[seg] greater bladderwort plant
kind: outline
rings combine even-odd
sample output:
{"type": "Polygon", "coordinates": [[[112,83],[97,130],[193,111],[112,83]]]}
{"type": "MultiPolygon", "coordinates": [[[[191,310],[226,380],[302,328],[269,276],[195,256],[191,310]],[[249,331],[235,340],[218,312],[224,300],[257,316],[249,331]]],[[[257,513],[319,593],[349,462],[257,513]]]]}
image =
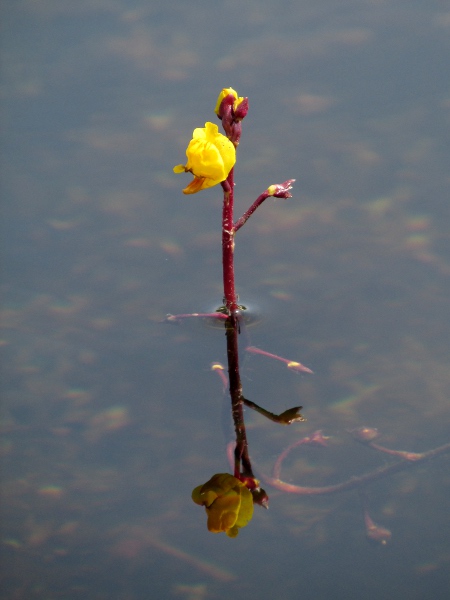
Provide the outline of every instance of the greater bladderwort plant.
{"type": "MultiPolygon", "coordinates": [[[[175,173],[189,172],[194,176],[191,182],[182,192],[192,194],[219,184],[223,190],[222,229],[223,303],[214,313],[167,315],[168,322],[190,317],[206,317],[220,319],[224,322],[227,344],[228,378],[222,365],[215,362],[212,367],[220,376],[224,385],[229,387],[236,440],[229,448],[230,462],[234,474],[222,473],[216,474],[206,483],[195,488],[192,494],[193,501],[205,507],[208,517],[208,529],[215,533],[224,532],[232,538],[252,519],[254,502],[268,508],[268,497],[254,475],[249,455],[243,408],[247,406],[277,423],[288,424],[304,420],[299,407],[289,409],[279,415],[270,412],[244,397],[239,370],[238,334],[246,329],[243,317],[244,307],[239,304],[235,286],[234,255],[236,234],[260,205],[269,197],[286,199],[292,197],[290,193],[294,179],[289,179],[280,184],[270,185],[238,220],[234,220],[234,166],[236,162],[236,152],[242,132],[242,121],[248,113],[248,98],[238,96],[233,88],[224,88],[218,98],[214,112],[221,121],[225,135],[219,132],[217,124],[206,122],[205,127],[195,129],[186,151],[187,163],[173,168],[175,173]]],[[[389,449],[374,442],[378,434],[375,429],[363,427],[351,432],[354,438],[378,451],[400,457],[400,461],[336,484],[319,487],[296,486],[280,480],[281,463],[295,447],[306,444],[327,446],[326,438],[320,430],[303,438],[288,447],[279,457],[274,466],[272,477],[264,476],[264,481],[275,488],[288,493],[306,496],[335,493],[357,488],[361,499],[367,536],[370,540],[385,544],[390,538],[390,531],[374,523],[368,512],[365,488],[369,483],[450,451],[450,442],[421,454],[389,449]]],[[[299,362],[286,359],[247,344],[246,351],[268,357],[285,363],[289,369],[306,373],[313,372],[299,362]]]]}
{"type": "MultiPolygon", "coordinates": [[[[206,508],[208,516],[208,530],[215,532],[225,531],[230,537],[236,537],[240,527],[247,525],[253,514],[253,502],[268,507],[268,496],[254,476],[249,454],[242,406],[247,405],[276,422],[287,424],[304,420],[300,412],[301,407],[294,407],[279,415],[275,415],[244,398],[239,369],[238,333],[245,326],[242,317],[243,307],[239,304],[235,285],[234,254],[236,234],[260,205],[269,197],[290,198],[293,179],[287,180],[280,184],[270,185],[238,220],[234,220],[234,168],[242,127],[242,121],[248,113],[248,98],[238,96],[234,89],[225,87],[220,94],[216,104],[215,113],[221,121],[225,135],[219,132],[218,126],[210,122],[205,123],[205,127],[195,129],[186,151],[187,164],[174,167],[174,173],[190,172],[194,180],[182,191],[188,195],[221,184],[223,191],[222,228],[223,304],[213,314],[168,315],[167,319],[172,321],[191,316],[213,317],[224,321],[227,343],[228,376],[232,413],[236,436],[233,465],[233,474],[216,474],[205,484],[196,488],[193,493],[193,500],[206,508]]],[[[290,369],[311,373],[310,369],[295,361],[290,361],[248,345],[247,350],[286,362],[290,369]]]]}

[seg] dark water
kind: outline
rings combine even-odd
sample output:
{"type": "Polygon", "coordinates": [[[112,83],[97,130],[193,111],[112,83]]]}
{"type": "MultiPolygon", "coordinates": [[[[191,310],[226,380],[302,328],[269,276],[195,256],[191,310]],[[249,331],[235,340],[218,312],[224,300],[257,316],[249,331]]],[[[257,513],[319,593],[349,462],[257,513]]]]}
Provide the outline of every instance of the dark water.
{"type": "Polygon", "coordinates": [[[307,498],[270,490],[271,510],[257,509],[252,522],[234,540],[207,532],[205,514],[190,499],[191,489],[226,469],[222,385],[209,366],[226,360],[224,332],[192,321],[179,326],[160,323],[166,313],[208,310],[221,302],[220,190],[216,187],[189,198],[181,194],[188,180],[170,170],[182,160],[192,129],[211,119],[218,91],[230,85],[251,99],[237,164],[237,213],[241,213],[270,184],[297,177],[293,199],[265,204],[238,234],[236,252],[237,283],[242,301],[256,304],[263,319],[250,330],[254,345],[309,365],[316,375],[301,377],[261,356],[243,358],[244,395],[277,413],[301,403],[308,422],[284,428],[247,413],[250,448],[258,474],[269,473],[279,453],[293,441],[320,428],[329,438],[327,448],[299,447],[287,460],[281,475],[290,483],[314,486],[337,482],[398,460],[355,443],[347,430],[364,425],[380,429],[380,443],[390,448],[422,452],[450,440],[450,320],[449,87],[450,13],[446,2],[357,1],[173,2],[166,4],[104,0],[4,3],[2,84],[4,135],[2,146],[3,229],[2,404],[2,597],[20,599],[261,598],[346,598],[444,599],[450,586],[449,459],[445,456],[369,485],[367,491],[371,519],[393,532],[388,546],[372,546],[366,539],[361,506],[356,492],[307,498]]]}

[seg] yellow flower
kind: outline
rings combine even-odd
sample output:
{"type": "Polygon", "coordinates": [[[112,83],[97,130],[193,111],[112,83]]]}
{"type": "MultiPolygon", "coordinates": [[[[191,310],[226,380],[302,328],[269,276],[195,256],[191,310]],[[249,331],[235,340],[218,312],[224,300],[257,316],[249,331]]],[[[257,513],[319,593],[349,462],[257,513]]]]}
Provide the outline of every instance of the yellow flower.
{"type": "Polygon", "coordinates": [[[206,483],[195,488],[192,493],[192,498],[195,503],[205,506],[205,509],[208,516],[207,526],[209,531],[216,533],[224,532],[230,537],[237,537],[240,528],[246,526],[253,516],[253,498],[251,493],[247,487],[238,479],[229,474],[225,473],[215,475],[206,483]]]}
{"type": "Polygon", "coordinates": [[[233,105],[233,109],[235,112],[239,104],[245,99],[242,97],[238,97],[237,93],[234,89],[230,87],[231,88],[224,88],[219,95],[216,105],[215,109],[215,113],[220,116],[220,107],[222,102],[227,96],[232,95],[235,99],[233,105]]]}
{"type": "Polygon", "coordinates": [[[236,162],[236,153],[235,148],[231,141],[218,131],[218,126],[208,121],[203,128],[196,128],[193,133],[193,138],[186,149],[187,165],[176,165],[173,170],[175,173],[190,172],[194,175],[194,179],[182,192],[186,194],[191,194],[216,185],[225,180],[236,162]]]}

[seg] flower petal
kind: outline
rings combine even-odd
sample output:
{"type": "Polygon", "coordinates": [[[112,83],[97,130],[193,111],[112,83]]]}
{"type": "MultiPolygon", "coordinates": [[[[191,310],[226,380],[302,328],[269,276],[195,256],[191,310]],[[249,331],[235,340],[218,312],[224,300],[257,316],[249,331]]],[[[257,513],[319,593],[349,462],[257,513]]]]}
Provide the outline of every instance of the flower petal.
{"type": "Polygon", "coordinates": [[[253,515],[253,496],[249,489],[238,479],[227,473],[215,474],[208,482],[201,486],[196,487],[192,493],[192,499],[198,504],[204,506],[208,517],[207,526],[209,531],[216,533],[224,532],[230,537],[237,537],[240,528],[245,526],[251,519],[253,515]]]}
{"type": "Polygon", "coordinates": [[[236,151],[232,142],[226,137],[218,131],[218,126],[210,122],[206,122],[204,128],[196,128],[193,133],[193,137],[188,146],[186,151],[187,161],[186,166],[178,165],[173,168],[175,173],[190,172],[194,175],[194,180],[182,191],[186,194],[191,194],[218,184],[225,180],[236,162],[236,151]]]}

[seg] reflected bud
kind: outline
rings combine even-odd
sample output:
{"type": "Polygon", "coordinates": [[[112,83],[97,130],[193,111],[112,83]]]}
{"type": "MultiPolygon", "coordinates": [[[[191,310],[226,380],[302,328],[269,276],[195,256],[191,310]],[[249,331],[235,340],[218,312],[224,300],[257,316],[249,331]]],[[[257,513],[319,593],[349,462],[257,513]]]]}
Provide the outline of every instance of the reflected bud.
{"type": "Polygon", "coordinates": [[[324,436],[322,430],[317,430],[307,438],[306,439],[305,443],[311,444],[315,444],[326,447],[328,446],[327,440],[329,439],[329,436],[324,436]]]}
{"type": "Polygon", "coordinates": [[[288,425],[294,422],[302,422],[306,420],[299,411],[304,407],[300,406],[298,407],[294,407],[285,411],[279,415],[278,419],[278,423],[288,425]]]}
{"type": "Polygon", "coordinates": [[[392,535],[390,530],[384,527],[380,526],[376,524],[369,518],[369,524],[366,518],[366,535],[368,540],[374,543],[382,545],[386,545],[390,540],[392,535]]]}
{"type": "Polygon", "coordinates": [[[356,440],[363,443],[367,443],[371,442],[376,439],[379,435],[377,428],[361,427],[348,431],[353,437],[356,440]]]}
{"type": "Polygon", "coordinates": [[[300,363],[296,361],[291,361],[287,362],[287,367],[295,371],[303,372],[305,373],[314,374],[312,370],[300,363]]]}
{"type": "Polygon", "coordinates": [[[270,508],[269,507],[269,498],[267,494],[264,489],[260,488],[256,488],[255,490],[251,490],[252,495],[254,504],[256,504],[266,509],[270,508]]]}

